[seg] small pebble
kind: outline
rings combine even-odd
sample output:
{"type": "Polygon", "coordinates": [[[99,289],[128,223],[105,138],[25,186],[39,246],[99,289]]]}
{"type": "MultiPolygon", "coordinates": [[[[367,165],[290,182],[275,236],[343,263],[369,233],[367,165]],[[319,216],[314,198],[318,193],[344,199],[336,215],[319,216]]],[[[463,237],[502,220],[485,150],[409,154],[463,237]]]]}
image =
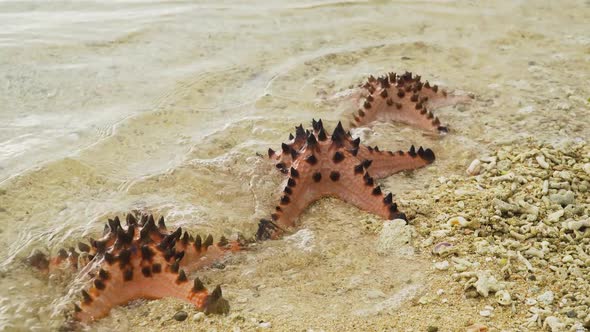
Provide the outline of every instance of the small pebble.
{"type": "Polygon", "coordinates": [[[544,169],[548,169],[550,166],[546,161],[544,156],[542,155],[538,155],[536,158],[536,160],[540,167],[542,167],[544,169]]]}
{"type": "Polygon", "coordinates": [[[564,214],[564,210],[559,210],[557,211],[552,213],[547,216],[547,222],[554,223],[558,221],[564,214]]]}
{"type": "Polygon", "coordinates": [[[447,224],[452,227],[456,227],[461,228],[465,227],[469,225],[468,221],[463,217],[459,216],[458,216],[450,218],[447,222],[447,224]]]}
{"type": "Polygon", "coordinates": [[[496,300],[498,303],[499,304],[503,306],[507,306],[511,304],[512,302],[511,295],[505,290],[501,290],[495,293],[496,300]]]}
{"type": "Polygon", "coordinates": [[[174,315],[174,319],[178,321],[184,321],[188,316],[188,314],[184,311],[179,311],[174,315]]]}
{"type": "Polygon", "coordinates": [[[528,106],[524,107],[518,110],[517,112],[521,114],[526,114],[530,113],[534,111],[534,107],[532,106],[528,106]]]}
{"type": "Polygon", "coordinates": [[[469,166],[466,171],[467,174],[472,176],[477,175],[480,173],[481,169],[481,161],[478,159],[474,159],[469,166]]]}
{"type": "Polygon", "coordinates": [[[386,296],[383,292],[377,289],[371,289],[367,291],[366,295],[368,299],[375,299],[382,298],[386,296]]]}
{"type": "Polygon", "coordinates": [[[502,160],[497,163],[497,169],[503,172],[509,171],[512,165],[512,162],[509,160],[502,160]]]}
{"type": "Polygon", "coordinates": [[[467,327],[466,326],[465,332],[486,332],[488,331],[488,327],[482,324],[476,323],[472,325],[467,327]]]}
{"type": "Polygon", "coordinates": [[[261,322],[257,325],[259,325],[259,327],[267,329],[265,328],[271,328],[272,326],[273,325],[269,322],[261,322]]]}
{"type": "Polygon", "coordinates": [[[485,317],[490,317],[492,314],[493,313],[489,310],[483,310],[479,312],[480,316],[485,317]]]}
{"type": "Polygon", "coordinates": [[[569,191],[561,191],[555,194],[553,194],[549,195],[549,199],[554,202],[561,205],[562,206],[566,206],[570,204],[574,203],[575,197],[575,196],[574,192],[567,190],[569,191]]]}
{"type": "Polygon", "coordinates": [[[435,245],[432,251],[435,254],[439,255],[443,255],[445,252],[450,251],[453,246],[451,243],[445,242],[440,242],[435,245]]]}
{"type": "Polygon", "coordinates": [[[205,318],[205,314],[203,312],[199,312],[197,313],[193,316],[192,320],[196,322],[201,321],[205,318]]]}
{"type": "Polygon", "coordinates": [[[438,262],[434,264],[434,267],[438,270],[445,271],[443,270],[448,270],[450,265],[448,261],[445,260],[445,261],[438,262]]]}
{"type": "Polygon", "coordinates": [[[571,105],[567,103],[563,102],[562,103],[558,103],[556,106],[557,109],[560,110],[567,111],[571,109],[571,105]]]}
{"type": "Polygon", "coordinates": [[[560,321],[557,317],[553,316],[550,316],[545,319],[543,326],[545,328],[549,328],[550,331],[555,332],[559,332],[564,330],[565,328],[565,324],[560,321]]]}
{"type": "Polygon", "coordinates": [[[430,332],[437,332],[439,330],[438,327],[434,326],[428,326],[427,331],[430,332]]]}
{"type": "Polygon", "coordinates": [[[225,264],[224,264],[220,262],[215,262],[213,263],[212,263],[211,267],[215,269],[223,269],[225,268],[225,264]]]}
{"type": "Polygon", "coordinates": [[[546,291],[546,292],[538,296],[537,299],[538,301],[548,305],[552,304],[554,300],[554,293],[551,291],[546,291]]]}

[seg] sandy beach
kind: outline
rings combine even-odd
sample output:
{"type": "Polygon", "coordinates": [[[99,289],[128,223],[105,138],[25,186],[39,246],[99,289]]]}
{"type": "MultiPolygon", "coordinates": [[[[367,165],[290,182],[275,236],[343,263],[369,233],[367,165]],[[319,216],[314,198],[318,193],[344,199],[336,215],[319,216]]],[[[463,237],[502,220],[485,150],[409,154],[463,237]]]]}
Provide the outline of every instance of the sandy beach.
{"type": "Polygon", "coordinates": [[[60,248],[74,246],[82,239],[99,236],[107,219],[134,210],[165,216],[169,226],[218,237],[255,234],[259,218],[267,218],[279,198],[284,179],[265,156],[268,148],[278,149],[297,125],[321,118],[331,131],[341,119],[346,125],[357,106],[346,94],[371,74],[411,71],[457,94],[471,96],[471,102],[435,111],[451,130],[442,138],[402,124],[386,123],[351,130],[363,143],[387,150],[407,149],[412,145],[430,147],[438,160],[428,167],[379,180],[382,190],[394,193],[400,208],[409,216],[408,226],[387,221],[330,197],[316,202],[300,217],[298,231],[280,240],[261,242],[207,270],[194,272],[208,287],[220,284],[232,308],[228,316],[203,316],[190,305],[174,299],[135,302],[113,310],[109,316],[87,327],[90,331],[535,331],[582,331],[590,329],[589,267],[590,163],[590,37],[587,33],[590,5],[587,1],[495,1],[371,1],[278,3],[260,0],[249,3],[137,2],[105,3],[33,2],[0,2],[0,247],[0,331],[57,331],[89,278],[67,272],[46,277],[25,263],[33,249],[55,254],[60,248]],[[188,313],[184,321],[174,319],[179,311],[188,313]]]}

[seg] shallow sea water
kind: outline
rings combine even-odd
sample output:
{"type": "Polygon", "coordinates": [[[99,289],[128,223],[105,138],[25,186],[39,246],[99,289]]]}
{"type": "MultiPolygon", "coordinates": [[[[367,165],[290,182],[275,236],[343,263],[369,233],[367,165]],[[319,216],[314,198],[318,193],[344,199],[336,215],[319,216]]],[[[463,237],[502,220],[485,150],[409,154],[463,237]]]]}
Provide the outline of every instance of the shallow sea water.
{"type": "MultiPolygon", "coordinates": [[[[386,149],[407,149],[412,144],[430,147],[437,153],[437,163],[427,168],[383,180],[381,186],[403,200],[404,192],[423,189],[442,175],[462,174],[471,160],[502,144],[515,144],[528,137],[557,144],[590,138],[590,33],[590,3],[586,1],[317,1],[283,2],[258,0],[249,2],[128,1],[114,2],[0,2],[0,258],[0,330],[56,330],[63,322],[63,310],[68,310],[82,284],[68,276],[45,279],[22,263],[34,248],[55,253],[58,248],[75,245],[81,238],[100,235],[106,218],[137,210],[166,216],[169,225],[218,235],[253,234],[258,219],[268,216],[279,196],[283,177],[262,157],[270,146],[276,150],[298,123],[309,125],[312,118],[322,118],[329,129],[348,117],[355,106],[351,99],[337,97],[370,74],[408,70],[442,86],[475,96],[470,104],[451,107],[435,112],[453,131],[441,139],[402,125],[384,124],[352,131],[366,143],[386,149]]],[[[302,230],[289,239],[266,243],[230,259],[225,269],[202,272],[207,285],[221,283],[234,311],[243,316],[278,320],[281,330],[340,327],[352,330],[396,310],[428,280],[429,261],[423,257],[381,256],[374,251],[375,236],[370,226],[380,220],[332,198],[315,203],[301,218],[302,230]]],[[[120,309],[90,329],[145,330],[131,323],[141,316],[164,327],[175,310],[155,316],[151,303],[120,309]]]]}

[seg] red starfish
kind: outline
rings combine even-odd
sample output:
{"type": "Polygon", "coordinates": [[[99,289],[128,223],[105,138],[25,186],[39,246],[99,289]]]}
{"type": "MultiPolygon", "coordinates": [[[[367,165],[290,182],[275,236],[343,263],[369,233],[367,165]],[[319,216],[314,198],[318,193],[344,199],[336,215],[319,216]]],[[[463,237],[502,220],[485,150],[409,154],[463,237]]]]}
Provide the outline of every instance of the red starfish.
{"type": "Polygon", "coordinates": [[[298,217],[308,205],[324,196],[335,196],[364,210],[374,213],[387,219],[401,218],[405,220],[405,215],[398,210],[391,193],[384,196],[379,186],[375,186],[373,177],[382,178],[403,170],[415,169],[432,163],[435,159],[434,153],[429,149],[418,148],[417,152],[413,146],[406,152],[380,151],[377,147],[373,148],[360,145],[360,139],[352,139],[350,133],[345,132],[340,121],[331,136],[327,135],[321,121],[313,120],[313,131],[305,131],[301,125],[296,128],[296,137],[290,136],[291,142],[282,144],[282,152],[278,153],[269,148],[269,157],[277,162],[276,167],[284,173],[289,175],[282,197],[271,220],[261,219],[257,235],[258,239],[276,238],[293,227],[298,217]]]}
{"type": "Polygon", "coordinates": [[[417,75],[413,76],[407,71],[403,76],[390,73],[377,78],[370,76],[367,82],[362,87],[361,97],[364,97],[361,108],[353,115],[352,127],[367,125],[375,121],[395,121],[413,125],[421,129],[443,133],[448,132],[448,128],[441,124],[440,120],[429,110],[464,102],[470,99],[465,96],[453,96],[441,89],[436,85],[430,85],[429,81],[421,82],[421,77],[417,75]]]}
{"type": "Polygon", "coordinates": [[[33,265],[48,272],[68,262],[75,268],[79,268],[93,276],[91,288],[82,291],[82,301],[75,306],[74,320],[86,323],[106,316],[114,306],[122,305],[139,298],[152,299],[167,297],[175,297],[194,304],[198,310],[208,313],[228,313],[229,305],[223,296],[219,285],[210,294],[198,278],[190,283],[183,268],[192,270],[200,268],[219,259],[227,252],[239,250],[241,246],[238,242],[228,242],[223,236],[216,245],[211,234],[203,240],[199,235],[194,238],[180,228],[173,232],[167,231],[162,216],[156,226],[153,216],[143,216],[139,223],[131,213],[127,217],[127,227],[121,226],[119,218],[110,219],[105,229],[105,235],[99,240],[90,240],[90,245],[80,242],[78,246],[81,251],[86,253],[90,261],[79,264],[79,255],[72,247],[69,254],[64,250],[60,250],[59,256],[49,261],[42,253],[35,253],[28,260],[33,265]],[[98,263],[99,267],[94,264],[86,264],[91,261],[98,263]]]}

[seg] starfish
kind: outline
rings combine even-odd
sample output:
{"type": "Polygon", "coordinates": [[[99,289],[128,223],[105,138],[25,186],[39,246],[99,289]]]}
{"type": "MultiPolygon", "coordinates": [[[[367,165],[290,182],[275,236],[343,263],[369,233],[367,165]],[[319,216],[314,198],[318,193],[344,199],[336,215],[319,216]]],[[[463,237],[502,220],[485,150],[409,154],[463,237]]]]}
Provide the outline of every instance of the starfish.
{"type": "Polygon", "coordinates": [[[424,130],[444,133],[448,133],[448,127],[441,124],[440,120],[429,110],[465,102],[470,99],[465,96],[452,96],[436,85],[432,85],[427,81],[422,83],[420,75],[413,76],[409,71],[402,75],[394,73],[389,73],[377,78],[369,76],[368,81],[361,86],[361,107],[353,115],[352,127],[368,125],[375,121],[394,121],[412,125],[424,130]]]}
{"type": "Polygon", "coordinates": [[[90,245],[80,241],[78,247],[82,255],[71,247],[69,253],[62,249],[56,258],[50,259],[38,251],[29,257],[30,264],[49,273],[68,264],[72,267],[92,276],[91,286],[86,290],[81,290],[82,301],[75,305],[74,320],[78,322],[87,323],[101,318],[107,315],[113,307],[125,304],[136,299],[157,299],[167,297],[175,297],[195,305],[197,309],[206,313],[228,313],[230,304],[222,297],[222,291],[219,285],[210,293],[198,277],[190,283],[184,270],[195,270],[211,264],[230,252],[240,250],[241,244],[237,241],[230,242],[222,236],[215,245],[210,234],[204,239],[199,235],[194,237],[178,228],[173,232],[167,231],[163,217],[156,223],[152,215],[142,217],[139,222],[132,214],[127,214],[126,227],[122,226],[118,217],[109,220],[102,238],[98,240],[90,239],[90,245]],[[86,261],[80,258],[87,257],[86,261]]]}
{"type": "Polygon", "coordinates": [[[282,143],[282,152],[276,152],[270,148],[267,155],[276,162],[276,167],[288,177],[283,195],[270,220],[264,219],[260,221],[257,235],[258,239],[278,238],[282,233],[290,231],[294,227],[298,217],[309,204],[325,196],[335,196],[362,209],[373,213],[387,219],[406,218],[404,214],[399,211],[391,193],[384,195],[380,187],[375,185],[374,178],[382,178],[403,170],[410,170],[428,165],[436,159],[432,150],[420,147],[417,151],[413,145],[408,152],[380,151],[378,147],[368,147],[360,144],[360,138],[353,139],[350,133],[345,132],[340,121],[331,135],[327,135],[321,120],[314,122],[312,131],[304,130],[301,124],[296,129],[296,136],[290,135],[290,143],[282,143]]]}

